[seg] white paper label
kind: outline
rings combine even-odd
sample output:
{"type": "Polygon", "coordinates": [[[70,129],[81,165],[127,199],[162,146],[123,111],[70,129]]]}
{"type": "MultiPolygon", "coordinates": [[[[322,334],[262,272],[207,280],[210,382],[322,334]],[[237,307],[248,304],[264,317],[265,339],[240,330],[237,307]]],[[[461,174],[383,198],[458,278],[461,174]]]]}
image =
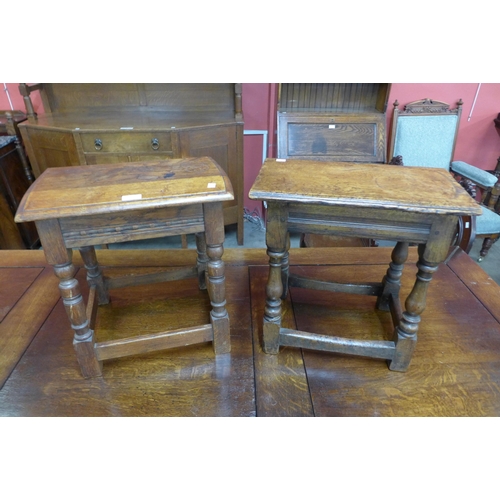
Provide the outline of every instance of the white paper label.
{"type": "Polygon", "coordinates": [[[276,162],[286,162],[286,159],[276,159],[276,162]]]}
{"type": "Polygon", "coordinates": [[[214,188],[216,187],[216,183],[215,182],[211,182],[207,184],[207,188],[214,188]]]}
{"type": "Polygon", "coordinates": [[[335,129],[336,127],[336,125],[329,125],[329,129],[335,129]]]}
{"type": "Polygon", "coordinates": [[[131,195],[123,195],[122,197],[122,201],[129,201],[138,200],[142,199],[142,194],[135,194],[131,195]]]}
{"type": "Polygon", "coordinates": [[[135,128],[133,127],[120,127],[120,130],[132,130],[135,128]]]}

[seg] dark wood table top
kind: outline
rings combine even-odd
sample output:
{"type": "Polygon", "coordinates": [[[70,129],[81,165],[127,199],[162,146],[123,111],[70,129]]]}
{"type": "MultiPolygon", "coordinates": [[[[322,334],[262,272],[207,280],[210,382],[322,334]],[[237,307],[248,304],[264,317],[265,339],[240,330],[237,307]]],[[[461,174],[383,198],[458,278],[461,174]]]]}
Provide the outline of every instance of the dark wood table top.
{"type": "Polygon", "coordinates": [[[25,194],[16,214],[16,222],[66,217],[100,214],[142,209],[230,200],[234,199],[233,188],[227,175],[217,163],[208,157],[141,162],[74,167],[47,168],[25,194]]]}
{"type": "Polygon", "coordinates": [[[390,208],[412,212],[466,215],[481,215],[482,209],[452,177],[450,173],[441,168],[406,167],[382,164],[376,164],[295,160],[266,159],[249,193],[250,199],[305,203],[349,207],[390,208]]]}

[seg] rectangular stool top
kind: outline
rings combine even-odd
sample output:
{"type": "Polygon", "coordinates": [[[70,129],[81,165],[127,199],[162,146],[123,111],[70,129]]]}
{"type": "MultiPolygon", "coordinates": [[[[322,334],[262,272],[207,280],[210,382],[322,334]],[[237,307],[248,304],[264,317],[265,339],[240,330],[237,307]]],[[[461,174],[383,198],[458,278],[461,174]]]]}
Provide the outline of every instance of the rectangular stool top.
{"type": "Polygon", "coordinates": [[[249,199],[305,203],[338,206],[395,209],[411,212],[466,215],[480,215],[482,210],[479,204],[469,196],[448,171],[441,168],[412,167],[377,164],[299,160],[266,159],[249,193],[249,199]]]}
{"type": "Polygon", "coordinates": [[[51,168],[44,171],[26,192],[17,211],[15,221],[18,222],[119,212],[131,210],[234,200],[233,188],[227,175],[215,161],[208,157],[201,157],[144,162],[51,168]]]}

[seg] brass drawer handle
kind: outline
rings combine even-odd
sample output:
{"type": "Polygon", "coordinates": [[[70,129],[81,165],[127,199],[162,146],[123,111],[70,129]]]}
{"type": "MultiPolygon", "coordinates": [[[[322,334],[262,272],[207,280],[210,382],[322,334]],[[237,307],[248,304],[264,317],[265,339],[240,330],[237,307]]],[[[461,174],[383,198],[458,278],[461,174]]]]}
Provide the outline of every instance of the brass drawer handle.
{"type": "Polygon", "coordinates": [[[153,150],[158,150],[159,148],[159,140],[157,138],[153,138],[151,141],[151,146],[153,150]]]}
{"type": "Polygon", "coordinates": [[[102,149],[102,141],[99,139],[95,139],[94,144],[95,149],[99,151],[102,149]]]}

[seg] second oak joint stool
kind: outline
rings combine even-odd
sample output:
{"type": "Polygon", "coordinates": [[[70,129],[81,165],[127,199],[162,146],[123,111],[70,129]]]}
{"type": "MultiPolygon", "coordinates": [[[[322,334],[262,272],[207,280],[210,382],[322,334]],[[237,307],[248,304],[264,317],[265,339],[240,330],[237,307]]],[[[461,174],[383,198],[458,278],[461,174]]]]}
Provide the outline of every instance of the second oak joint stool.
{"type": "Polygon", "coordinates": [[[416,342],[420,316],[425,308],[427,288],[434,272],[446,257],[455,234],[459,215],[479,215],[482,209],[444,169],[394,166],[390,165],[292,160],[267,159],[249,193],[250,198],[268,202],[266,240],[270,268],[267,286],[263,331],[264,352],[277,355],[280,346],[290,346],[387,359],[391,370],[407,371],[416,342]],[[281,299],[285,297],[289,286],[377,296],[377,309],[391,312],[394,325],[393,339],[389,341],[379,340],[359,340],[281,328],[281,299]],[[289,273],[288,251],[289,247],[288,230],[318,234],[332,234],[397,241],[387,273],[380,283],[333,283],[305,278],[289,273]],[[419,243],[419,257],[415,284],[402,309],[399,299],[400,281],[410,242],[419,243]]]}

